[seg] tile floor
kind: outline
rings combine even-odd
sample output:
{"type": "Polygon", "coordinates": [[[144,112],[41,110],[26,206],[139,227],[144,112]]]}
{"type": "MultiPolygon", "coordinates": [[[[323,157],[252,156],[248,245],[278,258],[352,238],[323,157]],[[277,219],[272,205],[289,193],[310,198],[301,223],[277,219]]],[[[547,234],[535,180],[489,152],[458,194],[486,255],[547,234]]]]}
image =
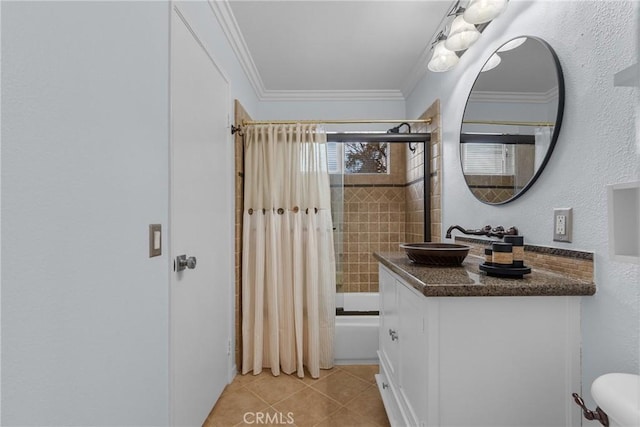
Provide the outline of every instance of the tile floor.
{"type": "Polygon", "coordinates": [[[300,427],[382,427],[390,426],[374,378],[379,369],[377,365],[351,365],[349,366],[337,366],[330,370],[322,370],[320,378],[315,380],[307,376],[303,379],[283,374],[275,378],[267,368],[259,375],[238,375],[226,388],[202,427],[286,425],[300,427]]]}

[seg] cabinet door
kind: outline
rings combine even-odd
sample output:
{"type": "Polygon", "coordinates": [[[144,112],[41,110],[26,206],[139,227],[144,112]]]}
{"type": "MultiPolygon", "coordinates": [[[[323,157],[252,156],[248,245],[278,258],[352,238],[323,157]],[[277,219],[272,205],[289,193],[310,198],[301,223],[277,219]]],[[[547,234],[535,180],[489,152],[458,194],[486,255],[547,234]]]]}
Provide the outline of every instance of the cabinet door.
{"type": "Polygon", "coordinates": [[[384,363],[387,368],[391,381],[395,381],[397,377],[398,355],[398,303],[397,294],[399,285],[393,275],[384,267],[380,266],[379,271],[380,297],[380,319],[381,319],[379,340],[380,356],[381,358],[380,363],[384,363]]]}
{"type": "Polygon", "coordinates": [[[427,386],[428,382],[427,373],[427,357],[425,324],[426,312],[426,299],[421,295],[404,285],[398,285],[399,325],[399,378],[400,392],[406,406],[405,411],[410,419],[413,418],[412,423],[419,426],[424,425],[428,403],[427,398],[427,386]]]}

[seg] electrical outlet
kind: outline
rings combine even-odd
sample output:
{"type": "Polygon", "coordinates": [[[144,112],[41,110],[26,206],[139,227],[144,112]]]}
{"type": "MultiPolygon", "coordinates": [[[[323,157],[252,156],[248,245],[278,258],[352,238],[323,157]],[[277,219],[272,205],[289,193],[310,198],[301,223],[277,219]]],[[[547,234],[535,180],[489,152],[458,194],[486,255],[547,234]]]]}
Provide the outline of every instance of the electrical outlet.
{"type": "Polygon", "coordinates": [[[554,231],[553,240],[563,242],[572,242],[572,208],[555,208],[554,211],[554,231]]]}
{"type": "Polygon", "coordinates": [[[564,215],[557,215],[556,218],[556,234],[563,236],[566,234],[566,216],[564,215]]]}

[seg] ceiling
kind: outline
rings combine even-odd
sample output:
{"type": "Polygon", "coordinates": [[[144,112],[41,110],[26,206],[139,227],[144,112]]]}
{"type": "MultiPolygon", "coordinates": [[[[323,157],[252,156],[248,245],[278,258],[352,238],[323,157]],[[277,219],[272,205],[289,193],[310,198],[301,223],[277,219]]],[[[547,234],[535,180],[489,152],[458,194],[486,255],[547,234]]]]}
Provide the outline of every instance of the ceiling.
{"type": "Polygon", "coordinates": [[[319,1],[315,0],[287,1],[264,0],[260,1],[229,0],[225,2],[214,2],[214,11],[223,21],[223,27],[253,86],[261,99],[348,98],[404,99],[425,73],[432,40],[444,15],[450,10],[455,2],[450,0],[376,1],[369,0],[349,1],[319,1]]]}
{"type": "Polygon", "coordinates": [[[558,86],[556,63],[553,56],[546,46],[535,38],[529,37],[522,45],[513,50],[498,53],[503,60],[497,67],[487,72],[481,72],[472,90],[476,91],[491,92],[497,93],[501,92],[512,93],[529,93],[544,94],[555,91],[557,92],[558,86]]]}

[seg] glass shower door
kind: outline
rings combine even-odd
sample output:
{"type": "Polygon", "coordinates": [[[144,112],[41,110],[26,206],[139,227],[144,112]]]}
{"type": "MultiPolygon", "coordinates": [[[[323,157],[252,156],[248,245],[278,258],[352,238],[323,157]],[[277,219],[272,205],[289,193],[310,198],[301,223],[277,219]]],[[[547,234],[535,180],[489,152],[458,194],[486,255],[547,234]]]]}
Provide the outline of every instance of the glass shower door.
{"type": "Polygon", "coordinates": [[[344,276],[344,222],[345,218],[344,209],[344,174],[340,173],[330,174],[331,196],[331,206],[333,225],[335,258],[336,266],[336,292],[343,292],[344,276]]]}

